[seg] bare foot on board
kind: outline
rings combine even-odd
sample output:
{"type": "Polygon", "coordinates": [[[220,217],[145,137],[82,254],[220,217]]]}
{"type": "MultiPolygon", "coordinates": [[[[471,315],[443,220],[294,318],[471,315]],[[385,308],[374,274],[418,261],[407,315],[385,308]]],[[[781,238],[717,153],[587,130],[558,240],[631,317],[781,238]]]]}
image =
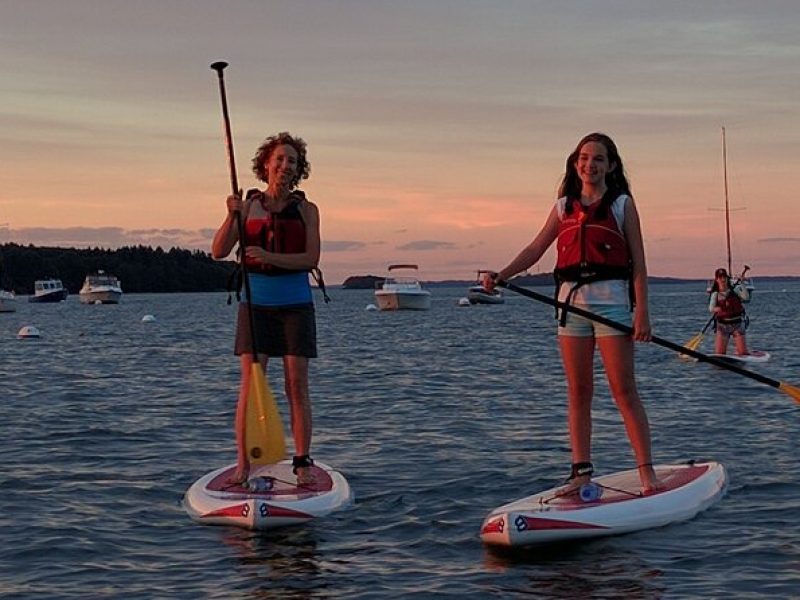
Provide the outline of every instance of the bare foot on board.
{"type": "Polygon", "coordinates": [[[573,493],[577,493],[582,485],[587,484],[591,482],[591,475],[581,475],[568,480],[564,486],[558,489],[557,495],[562,496],[568,495],[573,493]]]}
{"type": "Polygon", "coordinates": [[[242,485],[248,481],[249,473],[249,465],[250,464],[246,463],[242,465],[237,465],[237,467],[233,474],[227,479],[227,483],[231,485],[242,485]]]}
{"type": "Polygon", "coordinates": [[[296,467],[296,474],[297,482],[298,486],[308,486],[312,485],[316,483],[316,479],[310,467],[296,467]]]}
{"type": "Polygon", "coordinates": [[[651,463],[638,466],[639,475],[642,485],[642,493],[645,495],[653,494],[666,488],[665,485],[658,477],[651,463]]]}

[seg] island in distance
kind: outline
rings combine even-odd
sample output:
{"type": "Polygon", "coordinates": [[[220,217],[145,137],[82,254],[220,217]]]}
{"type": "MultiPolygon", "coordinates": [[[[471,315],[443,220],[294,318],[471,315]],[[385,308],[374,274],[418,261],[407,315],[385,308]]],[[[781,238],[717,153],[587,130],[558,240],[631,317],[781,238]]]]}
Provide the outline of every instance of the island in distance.
{"type": "MultiPolygon", "coordinates": [[[[341,285],[341,289],[374,289],[382,284],[385,278],[372,275],[355,275],[348,277],[341,285]]],[[[513,278],[513,283],[522,286],[554,286],[553,273],[538,273],[524,275],[513,278]]],[[[449,287],[474,285],[474,280],[444,280],[442,281],[427,281],[421,282],[427,287],[449,287]]],[[[703,282],[707,280],[702,279],[648,276],[648,283],[653,284],[683,283],[696,281],[703,282]]],[[[790,276],[763,276],[758,281],[790,282],[798,278],[790,276]]]]}
{"type": "MultiPolygon", "coordinates": [[[[373,289],[383,284],[385,278],[372,275],[357,275],[348,277],[341,285],[342,289],[373,289]]],[[[553,285],[553,277],[552,273],[542,273],[544,274],[527,275],[514,278],[514,283],[521,286],[553,285]]],[[[445,280],[441,281],[428,281],[422,282],[429,287],[442,287],[465,286],[474,285],[474,280],[445,280]]]]}

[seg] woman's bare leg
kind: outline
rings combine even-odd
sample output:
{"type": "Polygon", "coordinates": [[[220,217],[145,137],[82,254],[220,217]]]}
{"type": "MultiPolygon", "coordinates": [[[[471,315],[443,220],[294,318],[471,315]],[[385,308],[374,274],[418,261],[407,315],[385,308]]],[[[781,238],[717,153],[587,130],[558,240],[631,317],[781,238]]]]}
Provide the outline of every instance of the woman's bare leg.
{"type": "MultiPolygon", "coordinates": [[[[289,355],[283,357],[284,369],[285,391],[289,402],[291,427],[295,446],[295,456],[309,455],[310,451],[312,432],[312,410],[309,391],[309,378],[308,374],[309,362],[307,357],[289,355]]],[[[298,479],[302,481],[308,480],[310,476],[309,468],[297,467],[298,479]]]]}
{"type": "MultiPolygon", "coordinates": [[[[240,359],[240,382],[239,393],[235,415],[234,426],[237,454],[237,467],[229,482],[234,484],[246,482],[249,474],[250,463],[247,454],[245,434],[246,428],[247,405],[250,387],[252,354],[241,354],[240,359]]],[[[266,368],[267,356],[259,355],[259,360],[263,368],[266,368]]]]}

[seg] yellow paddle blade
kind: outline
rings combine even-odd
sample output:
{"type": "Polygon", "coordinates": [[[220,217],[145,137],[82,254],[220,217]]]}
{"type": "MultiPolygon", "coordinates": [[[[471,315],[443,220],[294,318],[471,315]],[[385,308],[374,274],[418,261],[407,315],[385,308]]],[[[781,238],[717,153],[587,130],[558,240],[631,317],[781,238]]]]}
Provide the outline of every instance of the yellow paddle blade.
{"type": "Polygon", "coordinates": [[[263,371],[258,362],[254,362],[252,366],[249,391],[247,400],[246,413],[245,444],[248,457],[251,463],[260,465],[277,463],[285,458],[285,439],[281,419],[275,399],[268,385],[263,371]]]}
{"type": "Polygon", "coordinates": [[[696,335],[683,346],[691,350],[697,350],[704,337],[704,333],[700,333],[696,335]]]}
{"type": "Polygon", "coordinates": [[[786,393],[792,397],[796,402],[800,403],[800,387],[793,386],[781,381],[778,389],[786,393]]]}
{"type": "MultiPolygon", "coordinates": [[[[697,334],[687,342],[684,345],[684,347],[695,352],[704,338],[704,333],[702,332],[697,334]]],[[[690,360],[693,358],[691,356],[684,354],[679,354],[679,358],[683,360],[690,360]]]]}

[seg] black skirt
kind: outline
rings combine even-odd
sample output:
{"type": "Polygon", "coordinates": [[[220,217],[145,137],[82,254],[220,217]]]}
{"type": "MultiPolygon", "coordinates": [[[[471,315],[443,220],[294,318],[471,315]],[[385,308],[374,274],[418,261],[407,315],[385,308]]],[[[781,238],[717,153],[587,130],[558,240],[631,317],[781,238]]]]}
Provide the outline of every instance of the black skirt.
{"type": "MultiPolygon", "coordinates": [[[[257,353],[273,357],[280,357],[288,355],[317,358],[316,326],[314,305],[310,303],[291,307],[269,307],[253,306],[256,333],[255,337],[257,353]]],[[[252,353],[249,319],[247,305],[241,302],[238,312],[234,352],[237,355],[252,353]]]]}

